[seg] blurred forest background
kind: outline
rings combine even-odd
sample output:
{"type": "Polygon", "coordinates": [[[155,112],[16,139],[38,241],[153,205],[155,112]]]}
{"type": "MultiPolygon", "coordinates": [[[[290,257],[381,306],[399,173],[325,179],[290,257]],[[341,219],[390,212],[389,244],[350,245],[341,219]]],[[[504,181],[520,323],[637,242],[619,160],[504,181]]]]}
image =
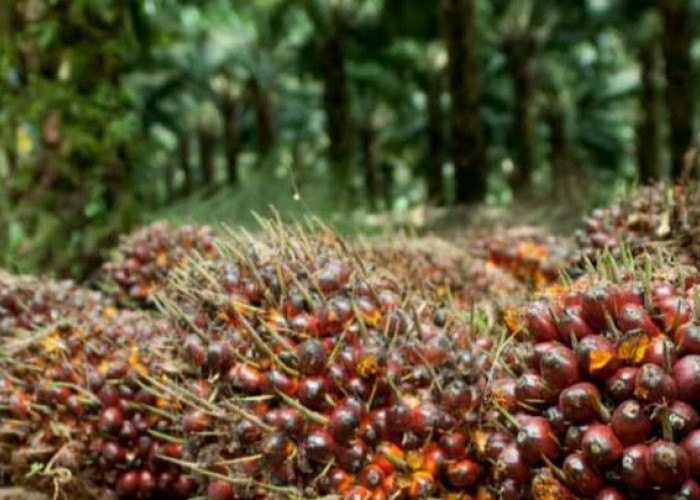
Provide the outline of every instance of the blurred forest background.
{"type": "Polygon", "coordinates": [[[700,7],[690,0],[53,0],[8,0],[0,2],[0,267],[23,272],[50,271],[59,275],[81,277],[92,271],[119,236],[140,222],[157,217],[238,224],[251,220],[250,212],[274,204],[286,216],[310,211],[350,226],[377,212],[401,214],[415,207],[479,203],[502,205],[517,199],[593,204],[620,183],[679,177],[690,161],[700,88],[694,74],[700,54],[696,33],[700,7]]]}

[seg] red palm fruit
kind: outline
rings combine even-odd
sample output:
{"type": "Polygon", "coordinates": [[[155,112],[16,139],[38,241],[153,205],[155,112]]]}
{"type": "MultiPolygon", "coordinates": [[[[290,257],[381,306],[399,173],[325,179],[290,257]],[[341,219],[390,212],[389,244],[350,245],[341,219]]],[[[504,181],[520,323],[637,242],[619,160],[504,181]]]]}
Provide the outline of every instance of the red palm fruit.
{"type": "Polygon", "coordinates": [[[557,345],[547,350],[542,356],[540,362],[540,374],[545,381],[547,381],[549,387],[560,390],[573,384],[579,381],[581,377],[575,355],[571,349],[563,345],[557,345]]]}
{"type": "Polygon", "coordinates": [[[303,446],[309,458],[322,464],[326,464],[332,460],[335,454],[336,449],[336,445],[331,436],[328,432],[322,429],[317,429],[309,432],[304,441],[303,446]]]}
{"type": "Polygon", "coordinates": [[[659,495],[660,500],[676,500],[680,499],[687,500],[700,500],[700,486],[694,479],[688,479],[682,483],[680,487],[675,491],[659,495]]]}
{"type": "Polygon", "coordinates": [[[656,364],[662,367],[672,366],[677,361],[677,351],[674,343],[667,335],[660,335],[651,339],[649,345],[646,347],[643,360],[644,363],[651,363],[656,364]]]}
{"type": "Polygon", "coordinates": [[[610,422],[613,431],[623,445],[628,446],[646,441],[650,434],[652,429],[652,424],[650,420],[644,412],[642,405],[636,399],[630,399],[617,406],[612,415],[610,422]]]}
{"type": "Polygon", "coordinates": [[[191,497],[197,489],[197,483],[194,479],[183,474],[178,474],[173,480],[170,489],[175,498],[180,499],[186,499],[191,497]]]}
{"type": "MultiPolygon", "coordinates": [[[[457,379],[449,383],[444,389],[442,396],[442,403],[447,410],[458,412],[468,410],[472,402],[470,388],[463,380],[457,379]]],[[[513,400],[514,398],[514,380],[512,384],[513,400]]],[[[502,389],[507,391],[507,386],[502,389]]],[[[495,390],[492,387],[492,392],[495,390]]]]}
{"type": "Polygon", "coordinates": [[[580,306],[569,306],[564,308],[556,318],[555,324],[559,335],[559,340],[567,345],[571,344],[572,339],[580,340],[589,335],[594,333],[593,329],[585,322],[582,316],[582,307],[580,306]]]}
{"type": "Polygon", "coordinates": [[[623,446],[615,435],[610,426],[601,424],[591,424],[582,437],[581,444],[583,450],[590,463],[597,467],[610,467],[616,463],[622,456],[623,452],[623,446]]]}
{"type": "Polygon", "coordinates": [[[422,451],[422,460],[421,469],[425,470],[435,477],[439,477],[446,465],[448,460],[447,454],[445,452],[440,446],[434,444],[430,444],[422,451]]]}
{"type": "Polygon", "coordinates": [[[115,435],[118,434],[121,429],[124,422],[124,417],[121,409],[115,406],[111,406],[101,410],[98,420],[98,428],[101,432],[115,435]]]}
{"type": "Polygon", "coordinates": [[[603,380],[607,379],[620,367],[622,363],[618,355],[615,345],[608,339],[601,335],[590,335],[581,339],[575,348],[575,352],[578,363],[584,373],[597,380],[603,380]]]}
{"type": "Polygon", "coordinates": [[[436,487],[435,478],[427,472],[419,470],[412,473],[410,477],[410,482],[405,491],[408,499],[420,499],[432,497],[436,487]]]}
{"type": "Polygon", "coordinates": [[[104,406],[117,407],[120,403],[122,399],[117,386],[109,384],[111,385],[103,385],[96,394],[98,398],[104,406]]]}
{"type": "Polygon", "coordinates": [[[606,327],[606,314],[608,314],[607,307],[609,292],[608,288],[604,286],[596,286],[596,287],[582,294],[581,299],[582,314],[584,319],[593,329],[598,330],[606,327]]]}
{"type": "Polygon", "coordinates": [[[522,406],[527,407],[543,408],[554,399],[543,378],[537,374],[528,372],[521,375],[518,379],[515,386],[515,395],[517,403],[522,406]]]}
{"type": "Polygon", "coordinates": [[[580,382],[564,389],[559,396],[559,406],[565,419],[577,424],[584,424],[592,421],[598,419],[604,422],[608,421],[610,416],[608,410],[602,403],[600,394],[596,386],[589,382],[580,382]]]}
{"type": "Polygon", "coordinates": [[[371,498],[372,494],[371,490],[361,485],[356,485],[347,491],[343,493],[342,500],[368,500],[371,498]]]}
{"type": "Polygon", "coordinates": [[[388,408],[386,415],[386,422],[387,428],[393,432],[406,432],[411,428],[412,418],[412,411],[410,407],[403,403],[397,403],[388,408]]]}
{"type": "Polygon", "coordinates": [[[495,472],[496,481],[504,481],[510,479],[514,481],[518,484],[523,485],[529,481],[532,473],[531,465],[525,460],[516,443],[509,443],[503,450],[496,463],[495,472]]]}
{"type": "Polygon", "coordinates": [[[689,477],[690,465],[688,457],[684,449],[680,446],[670,441],[658,440],[650,445],[646,455],[645,465],[648,473],[651,485],[665,488],[678,487],[689,477]]]}
{"type": "Polygon", "coordinates": [[[359,484],[371,490],[380,487],[385,477],[385,472],[377,463],[369,463],[357,474],[357,480],[359,484]]]}
{"type": "Polygon", "coordinates": [[[626,305],[631,304],[640,306],[644,306],[644,291],[642,285],[637,283],[633,282],[619,286],[611,287],[607,296],[607,302],[606,309],[613,315],[617,315],[622,308],[626,305]]]}
{"type": "Polygon", "coordinates": [[[267,376],[257,368],[247,363],[234,363],[228,370],[223,378],[224,382],[228,383],[233,390],[240,393],[252,395],[259,394],[264,390],[267,384],[267,376]]]}
{"type": "Polygon", "coordinates": [[[150,498],[153,492],[157,488],[156,480],[152,473],[148,470],[143,469],[139,473],[139,486],[137,495],[143,498],[150,498]]]}
{"type": "Polygon", "coordinates": [[[543,354],[549,350],[557,346],[561,346],[563,344],[558,341],[545,341],[543,342],[538,342],[534,344],[533,349],[534,353],[535,369],[539,368],[543,354]]]}
{"type": "Polygon", "coordinates": [[[342,444],[346,443],[354,438],[357,430],[361,422],[362,415],[361,410],[357,405],[345,403],[338,406],[334,409],[330,416],[327,428],[330,434],[337,444],[342,444]]]}
{"type": "MultiPolygon", "coordinates": [[[[496,497],[500,500],[523,500],[528,497],[526,496],[527,490],[523,484],[511,479],[507,479],[500,482],[497,489],[498,496],[496,497]]],[[[486,500],[494,500],[493,497],[486,496],[486,500]]]]}
{"type": "Polygon", "coordinates": [[[700,326],[695,322],[688,322],[679,326],[674,332],[674,340],[678,350],[682,354],[691,354],[700,355],[700,326]]]}
{"type": "Polygon", "coordinates": [[[139,473],[133,470],[129,470],[124,472],[118,477],[116,485],[116,492],[121,497],[132,497],[138,492],[139,486],[139,473]]]}
{"type": "Polygon", "coordinates": [[[335,457],[336,463],[345,470],[351,473],[356,473],[364,466],[368,456],[368,446],[361,440],[354,440],[336,448],[335,457]]]}
{"type": "Polygon", "coordinates": [[[601,489],[595,497],[595,500],[626,500],[627,495],[618,489],[614,487],[606,487],[601,489]]]}
{"type": "Polygon", "coordinates": [[[188,335],[184,343],[184,347],[187,359],[196,366],[202,367],[205,364],[207,355],[206,350],[202,341],[197,335],[188,335]]]}
{"type": "Polygon", "coordinates": [[[436,429],[440,419],[442,410],[433,403],[427,402],[419,405],[412,409],[411,414],[411,423],[410,430],[419,436],[426,437],[436,429]]]}
{"type": "MultiPolygon", "coordinates": [[[[681,438],[697,427],[700,419],[696,410],[690,405],[682,401],[675,401],[668,409],[668,422],[676,438],[681,438]]],[[[661,420],[663,412],[656,412],[657,422],[662,429],[661,420]]]]}
{"type": "Polygon", "coordinates": [[[677,388],[678,399],[694,405],[697,405],[700,400],[700,355],[686,355],[675,363],[672,371],[673,379],[677,388]]]}
{"type": "Polygon", "coordinates": [[[565,432],[568,425],[565,418],[563,413],[559,406],[549,406],[542,414],[550,423],[554,431],[558,435],[562,434],[565,432]]]}
{"type": "Polygon", "coordinates": [[[338,494],[344,494],[348,492],[352,489],[355,479],[353,475],[342,469],[337,467],[335,467],[329,471],[328,475],[331,492],[338,494]]]}
{"type": "Polygon", "coordinates": [[[700,429],[696,429],[689,433],[683,440],[681,444],[689,460],[689,468],[690,476],[694,478],[700,477],[700,429]]]}
{"type": "Polygon", "coordinates": [[[621,481],[627,486],[635,489],[642,490],[647,489],[649,485],[649,479],[646,467],[646,458],[648,451],[648,445],[640,443],[629,447],[624,450],[621,465],[621,481]]]}
{"type": "Polygon", "coordinates": [[[677,296],[669,296],[659,300],[657,304],[659,312],[656,318],[667,332],[672,331],[682,324],[690,321],[692,312],[689,302],[684,298],[677,296]]]}
{"type": "Polygon", "coordinates": [[[373,411],[363,419],[358,430],[358,436],[366,442],[367,444],[372,445],[384,440],[387,439],[388,433],[386,419],[387,410],[384,407],[373,411]]]}
{"type": "Polygon", "coordinates": [[[460,459],[466,457],[468,443],[466,435],[457,430],[455,430],[443,434],[440,436],[439,443],[447,457],[450,459],[460,459]]]}
{"type": "Polygon", "coordinates": [[[291,437],[295,437],[303,434],[306,430],[306,421],[299,410],[292,408],[279,408],[268,412],[265,416],[265,420],[275,427],[278,430],[291,437]]]}
{"type": "Polygon", "coordinates": [[[615,371],[614,374],[605,381],[605,391],[610,396],[618,403],[633,397],[634,393],[635,380],[639,369],[636,367],[622,367],[615,371]]]}
{"type": "Polygon", "coordinates": [[[625,304],[620,309],[615,317],[618,328],[624,333],[633,332],[640,332],[650,337],[662,334],[662,332],[647,313],[643,306],[636,304],[625,304]]]}
{"type": "Polygon", "coordinates": [[[223,341],[216,341],[210,343],[207,348],[205,365],[210,369],[216,371],[220,371],[227,370],[231,365],[234,359],[233,350],[227,342],[223,341]]]}
{"type": "Polygon", "coordinates": [[[550,469],[542,469],[533,478],[531,486],[531,492],[533,500],[578,500],[572,491],[556,478],[550,469]]]}
{"type": "Polygon", "coordinates": [[[233,489],[230,483],[226,482],[222,480],[217,479],[211,481],[207,487],[207,500],[233,500],[235,497],[233,489]]]}
{"type": "Polygon", "coordinates": [[[540,462],[544,458],[550,460],[554,460],[558,456],[560,447],[550,423],[545,418],[536,416],[527,416],[521,419],[521,424],[516,438],[516,442],[523,457],[527,462],[533,465],[540,462]]]}
{"type": "Polygon", "coordinates": [[[320,340],[313,338],[305,341],[298,345],[296,349],[296,354],[301,372],[306,375],[318,375],[323,372],[326,367],[328,360],[328,351],[320,340]]]}
{"type": "Polygon", "coordinates": [[[296,395],[299,401],[302,405],[316,411],[322,411],[327,407],[325,379],[322,377],[314,376],[311,376],[300,379],[296,395]]]}
{"type": "Polygon", "coordinates": [[[480,468],[479,464],[473,461],[465,459],[459,461],[448,463],[445,474],[449,483],[453,488],[460,489],[472,486],[477,482],[480,474],[480,468]]]}
{"type": "Polygon", "coordinates": [[[677,388],[673,378],[664,371],[659,365],[647,363],[641,366],[635,378],[635,383],[634,396],[644,404],[669,403],[673,402],[676,398],[677,388]]]}
{"type": "Polygon", "coordinates": [[[275,432],[266,436],[262,441],[260,445],[260,451],[267,465],[271,465],[283,463],[288,457],[292,449],[292,443],[284,433],[279,432],[275,432]]]}
{"type": "Polygon", "coordinates": [[[507,434],[503,432],[493,432],[488,438],[485,445],[485,454],[488,459],[495,462],[506,447],[513,442],[512,438],[507,434]]]}
{"type": "Polygon", "coordinates": [[[603,487],[603,478],[601,474],[592,467],[581,452],[576,452],[567,456],[563,462],[562,469],[567,482],[571,488],[579,494],[588,497],[593,496],[603,487]]]}
{"type": "Polygon", "coordinates": [[[526,309],[524,314],[525,324],[528,332],[536,342],[540,342],[556,340],[559,338],[558,332],[553,320],[552,315],[547,302],[541,301],[536,301],[529,305],[526,309]]]}

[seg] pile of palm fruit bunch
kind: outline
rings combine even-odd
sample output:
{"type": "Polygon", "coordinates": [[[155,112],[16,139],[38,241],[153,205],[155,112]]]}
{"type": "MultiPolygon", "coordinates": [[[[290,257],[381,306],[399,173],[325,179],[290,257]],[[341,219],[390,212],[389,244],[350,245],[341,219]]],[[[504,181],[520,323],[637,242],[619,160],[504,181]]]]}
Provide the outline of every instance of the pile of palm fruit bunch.
{"type": "Polygon", "coordinates": [[[468,309],[476,304],[485,305],[489,302],[500,302],[503,297],[526,295],[527,289],[522,283],[500,268],[491,265],[485,260],[468,255],[455,245],[448,241],[434,236],[415,238],[401,237],[391,242],[383,242],[358,245],[358,256],[372,265],[379,272],[390,273],[389,276],[426,298],[448,303],[458,308],[468,309]]]}
{"type": "Polygon", "coordinates": [[[113,307],[112,301],[102,293],[83,288],[68,280],[60,281],[45,280],[29,276],[21,276],[0,272],[0,336],[8,336],[12,331],[32,329],[47,325],[62,318],[69,312],[80,311],[84,314],[92,314],[99,315],[113,307]]]}
{"type": "Polygon", "coordinates": [[[636,498],[700,498],[700,428],[698,414],[700,407],[700,333],[698,303],[697,270],[677,268],[665,269],[648,265],[643,272],[612,267],[558,293],[549,293],[511,312],[508,318],[509,340],[501,346],[498,362],[506,375],[490,379],[490,407],[484,417],[485,451],[494,465],[491,481],[501,498],[571,499],[578,498],[613,499],[636,498]]]}
{"type": "Polygon", "coordinates": [[[522,283],[535,290],[546,287],[558,281],[563,273],[574,273],[576,265],[570,243],[566,239],[548,235],[535,228],[525,227],[518,227],[477,239],[472,246],[472,253],[485,259],[493,266],[503,270],[510,274],[522,283]]]}
{"type": "Polygon", "coordinates": [[[190,225],[174,226],[164,221],[157,221],[136,231],[127,237],[115,251],[112,259],[104,264],[99,274],[102,287],[113,295],[121,304],[142,306],[153,304],[152,299],[165,283],[171,270],[183,262],[187,255],[195,252],[210,257],[215,257],[215,249],[213,244],[215,237],[214,231],[209,226],[196,226],[190,225]]]}

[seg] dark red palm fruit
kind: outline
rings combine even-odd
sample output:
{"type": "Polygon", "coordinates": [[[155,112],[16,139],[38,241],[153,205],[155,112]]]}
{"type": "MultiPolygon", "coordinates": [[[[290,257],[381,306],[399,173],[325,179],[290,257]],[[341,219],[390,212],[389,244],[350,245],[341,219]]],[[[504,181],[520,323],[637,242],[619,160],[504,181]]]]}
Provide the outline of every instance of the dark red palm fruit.
{"type": "Polygon", "coordinates": [[[410,430],[421,437],[425,437],[432,433],[436,428],[440,419],[442,410],[433,403],[427,402],[418,405],[411,410],[411,421],[410,430]]]}
{"type": "Polygon", "coordinates": [[[150,498],[157,486],[156,479],[150,470],[142,469],[139,473],[139,482],[138,495],[142,498],[150,498]]]}
{"type": "Polygon", "coordinates": [[[644,354],[643,363],[651,363],[656,364],[664,368],[672,366],[677,361],[677,351],[674,342],[667,335],[660,335],[651,339],[649,344],[646,348],[644,354]]]}
{"type": "Polygon", "coordinates": [[[621,481],[627,486],[639,490],[646,490],[649,486],[649,479],[646,467],[646,458],[648,451],[648,445],[641,443],[629,447],[624,450],[621,463],[621,481]]]}
{"type": "Polygon", "coordinates": [[[620,309],[615,317],[618,328],[624,333],[633,332],[640,332],[650,337],[661,335],[661,331],[646,311],[643,306],[636,304],[625,304],[620,309]]]}
{"type": "Polygon", "coordinates": [[[410,481],[408,487],[404,490],[409,500],[429,498],[432,497],[437,487],[435,478],[433,477],[425,471],[418,470],[413,472],[410,477],[410,481]]]}
{"type": "Polygon", "coordinates": [[[486,458],[495,463],[501,454],[507,446],[513,443],[513,439],[507,434],[503,432],[493,432],[488,438],[485,444],[485,449],[484,451],[486,458]]]}
{"type": "Polygon", "coordinates": [[[655,499],[658,500],[700,500],[700,486],[694,479],[688,479],[681,484],[677,489],[670,491],[658,493],[655,499]]]}
{"type": "Polygon", "coordinates": [[[223,371],[228,369],[232,364],[234,357],[232,348],[226,341],[216,341],[210,343],[207,348],[205,366],[213,371],[223,371]]]}
{"type": "Polygon", "coordinates": [[[645,464],[649,477],[651,485],[666,488],[678,487],[689,477],[690,469],[690,465],[688,457],[684,449],[677,444],[669,441],[658,440],[650,445],[646,455],[645,464]]]}
{"type": "Polygon", "coordinates": [[[700,477],[700,428],[692,431],[685,437],[681,443],[681,445],[685,451],[689,461],[689,468],[690,476],[694,478],[700,477]]]}
{"type": "Polygon", "coordinates": [[[110,384],[106,384],[101,387],[97,392],[97,396],[101,403],[106,406],[116,407],[120,405],[122,399],[117,386],[110,384]]]}
{"type": "Polygon", "coordinates": [[[357,475],[357,482],[361,485],[371,490],[380,487],[385,477],[385,472],[378,464],[372,463],[368,463],[357,475]]]}
{"type": "Polygon", "coordinates": [[[272,465],[279,464],[287,460],[293,445],[287,436],[281,432],[273,432],[264,437],[260,444],[260,452],[266,465],[272,465]]]}
{"type": "MultiPolygon", "coordinates": [[[[70,395],[66,401],[66,406],[71,415],[75,417],[81,418],[86,414],[87,410],[85,405],[77,395],[70,395]]],[[[22,417],[26,419],[26,416],[22,417]]]]}
{"type": "Polygon", "coordinates": [[[304,449],[309,459],[324,464],[330,462],[334,457],[336,449],[336,445],[331,436],[325,429],[317,429],[309,432],[306,437],[303,444],[304,449]]]}
{"type": "MultiPolygon", "coordinates": [[[[524,500],[527,496],[527,488],[522,484],[511,479],[507,479],[498,483],[497,492],[497,498],[500,500],[524,500]]],[[[494,497],[487,495],[483,495],[483,500],[490,500],[494,497]]],[[[477,498],[482,499],[478,496],[477,498]]]]}
{"type": "Polygon", "coordinates": [[[549,306],[546,301],[537,301],[532,303],[525,309],[524,316],[526,329],[533,339],[538,342],[557,340],[559,336],[550,311],[549,306]]]}
{"type": "Polygon", "coordinates": [[[184,474],[179,474],[174,477],[170,490],[176,499],[187,499],[193,495],[197,488],[197,481],[194,479],[184,474]]]}
{"type": "Polygon", "coordinates": [[[332,412],[329,418],[327,429],[334,441],[339,444],[344,444],[353,439],[361,422],[362,415],[361,408],[354,404],[344,403],[336,407],[332,412]]]}
{"type": "Polygon", "coordinates": [[[126,451],[123,446],[117,443],[112,442],[108,442],[103,445],[101,455],[101,460],[108,465],[115,466],[124,463],[126,456],[126,451]]]}
{"type": "Polygon", "coordinates": [[[581,310],[584,320],[596,331],[606,327],[606,314],[611,314],[607,310],[608,297],[610,293],[608,287],[600,285],[581,294],[581,310]]]}
{"type": "Polygon", "coordinates": [[[450,486],[456,489],[461,489],[469,487],[473,485],[478,481],[480,474],[480,467],[478,463],[467,459],[448,463],[446,468],[445,475],[450,486]]]}
{"type": "Polygon", "coordinates": [[[167,493],[171,490],[175,477],[173,473],[166,471],[157,474],[156,479],[156,489],[160,492],[167,493]]]}
{"type": "Polygon", "coordinates": [[[526,484],[530,479],[532,472],[531,466],[525,459],[521,453],[516,443],[509,443],[503,450],[496,463],[495,470],[495,477],[498,482],[510,479],[521,485],[526,484]]]}
{"type": "Polygon", "coordinates": [[[600,393],[597,387],[593,384],[589,382],[580,382],[564,389],[559,396],[559,406],[565,419],[576,424],[584,424],[596,420],[607,422],[610,416],[609,412],[602,402],[600,393]]]}
{"type": "Polygon", "coordinates": [[[138,471],[132,470],[127,470],[118,477],[116,485],[116,492],[121,497],[130,497],[135,496],[139,489],[139,475],[138,471]]]}
{"type": "Polygon", "coordinates": [[[661,299],[657,302],[658,312],[656,318],[666,331],[671,331],[675,329],[680,325],[691,320],[692,309],[689,302],[685,298],[677,296],[670,296],[661,299]]]}
{"type": "Polygon", "coordinates": [[[677,388],[673,378],[664,371],[659,365],[648,363],[641,366],[635,378],[634,397],[644,404],[671,403],[676,399],[677,388]]]}
{"type": "Polygon", "coordinates": [[[393,432],[405,432],[410,430],[412,421],[412,411],[410,407],[403,403],[397,403],[388,408],[386,415],[386,423],[387,429],[393,432]]]}
{"type": "Polygon", "coordinates": [[[374,410],[363,419],[358,430],[358,437],[365,441],[369,445],[374,445],[388,438],[388,430],[386,421],[387,409],[385,408],[379,408],[381,409],[374,410]]]}
{"type": "Polygon", "coordinates": [[[124,418],[122,410],[118,407],[114,406],[110,406],[101,411],[98,418],[98,431],[109,434],[117,435],[121,429],[124,422],[124,418]]]}
{"type": "Polygon", "coordinates": [[[556,318],[555,325],[559,334],[559,340],[567,345],[571,344],[572,339],[580,340],[594,333],[593,329],[586,323],[582,316],[582,306],[565,306],[556,318]]]}
{"type": "Polygon", "coordinates": [[[275,424],[273,423],[277,429],[283,432],[290,437],[297,437],[306,432],[307,424],[306,420],[302,415],[300,411],[294,408],[279,408],[275,424]]]}
{"type": "Polygon", "coordinates": [[[515,395],[517,403],[524,407],[543,408],[549,404],[555,399],[546,384],[543,378],[539,375],[535,373],[528,372],[521,375],[516,382],[515,389],[515,395]]]}
{"type": "Polygon", "coordinates": [[[700,355],[686,355],[677,361],[673,366],[672,374],[677,390],[678,399],[693,405],[698,405],[700,401],[700,355]]]}
{"type": "Polygon", "coordinates": [[[605,384],[605,390],[606,394],[613,398],[615,402],[620,403],[634,396],[635,381],[639,368],[635,367],[622,367],[614,372],[612,376],[606,379],[605,384]]]}
{"type": "MultiPolygon", "coordinates": [[[[442,393],[442,403],[447,410],[457,412],[465,411],[469,409],[472,402],[471,399],[471,392],[467,383],[459,379],[455,379],[448,384],[444,389],[442,393]]],[[[514,380],[512,384],[513,400],[514,398],[514,380]]],[[[507,386],[502,388],[507,391],[507,386]]]]}
{"type": "Polygon", "coordinates": [[[632,304],[642,306],[644,305],[644,289],[641,283],[635,282],[629,282],[620,286],[610,287],[607,299],[607,310],[616,315],[626,304],[632,304]]]}
{"type": "Polygon", "coordinates": [[[327,406],[325,381],[323,377],[314,376],[311,376],[300,379],[296,395],[299,402],[301,404],[307,408],[317,411],[323,411],[327,406]]]}
{"type": "Polygon", "coordinates": [[[612,415],[610,422],[610,426],[615,434],[624,446],[629,446],[646,441],[651,433],[652,429],[652,422],[645,413],[642,405],[636,399],[630,399],[617,406],[612,415]]]}
{"type": "Polygon", "coordinates": [[[327,477],[328,481],[328,485],[324,492],[325,493],[344,494],[351,490],[355,481],[354,475],[338,467],[333,467],[328,473],[327,477]]]}
{"type": "Polygon", "coordinates": [[[622,457],[623,451],[623,446],[612,430],[610,426],[602,424],[591,424],[582,437],[581,442],[582,449],[590,463],[596,467],[601,468],[611,467],[622,457]]]}
{"type": "Polygon", "coordinates": [[[209,416],[204,412],[198,409],[194,409],[185,414],[182,421],[182,429],[187,433],[195,433],[202,432],[208,428],[210,421],[209,416]]]}
{"type": "Polygon", "coordinates": [[[336,447],[335,452],[335,460],[337,464],[345,470],[353,474],[358,472],[365,464],[369,454],[368,446],[361,440],[354,440],[341,446],[336,447]]]}
{"type": "MultiPolygon", "coordinates": [[[[689,404],[682,401],[675,401],[668,409],[667,415],[668,421],[673,432],[674,438],[682,438],[691,431],[697,428],[700,421],[697,411],[689,404]]],[[[656,412],[655,417],[655,421],[660,428],[664,428],[661,421],[664,412],[656,412]]]]}
{"type": "Polygon", "coordinates": [[[682,324],[673,332],[673,337],[679,353],[684,354],[691,354],[700,355],[700,325],[693,321],[682,324]]]}
{"type": "Polygon", "coordinates": [[[575,355],[571,349],[563,345],[557,345],[546,351],[542,356],[540,362],[540,375],[547,383],[548,387],[560,390],[574,384],[579,381],[581,377],[575,355]]]}
{"type": "Polygon", "coordinates": [[[581,339],[575,347],[576,358],[580,367],[585,374],[596,380],[604,380],[609,378],[620,367],[622,363],[617,353],[616,346],[608,339],[601,335],[590,335],[581,339]]]}
{"type": "Polygon", "coordinates": [[[594,496],[603,486],[603,476],[591,466],[581,452],[575,452],[566,457],[562,465],[562,470],[566,479],[567,484],[578,494],[588,497],[594,496]]]}
{"type": "Polygon", "coordinates": [[[201,367],[205,364],[207,356],[206,350],[202,341],[197,335],[188,335],[184,342],[184,347],[186,358],[188,361],[196,366],[201,367]]]}
{"type": "Polygon", "coordinates": [[[319,375],[325,370],[328,360],[328,351],[322,342],[317,339],[313,338],[305,341],[298,345],[296,349],[296,353],[298,361],[299,368],[304,375],[319,375]]]}
{"type": "Polygon", "coordinates": [[[556,435],[564,434],[568,425],[565,418],[563,413],[559,406],[551,406],[544,410],[542,414],[550,423],[556,435]]]}
{"type": "Polygon", "coordinates": [[[224,382],[230,385],[233,391],[249,395],[254,395],[262,393],[267,385],[267,379],[266,374],[262,372],[257,368],[247,363],[234,363],[228,370],[223,378],[224,382]]]}
{"type": "Polygon", "coordinates": [[[358,376],[355,376],[346,381],[345,385],[345,389],[347,393],[355,398],[363,400],[369,400],[372,393],[373,385],[369,381],[362,378],[358,376]]]}
{"type": "Polygon", "coordinates": [[[217,479],[210,482],[207,487],[207,500],[232,500],[235,498],[233,489],[230,483],[226,482],[222,480],[217,479]]]}
{"type": "Polygon", "coordinates": [[[554,347],[563,345],[561,342],[552,340],[554,341],[547,341],[535,343],[533,346],[534,357],[535,363],[535,369],[539,368],[543,354],[549,350],[554,347]]]}
{"type": "Polygon", "coordinates": [[[467,453],[468,440],[466,435],[458,430],[454,430],[441,435],[439,439],[439,443],[447,458],[454,460],[464,458],[467,453]]]}
{"type": "Polygon", "coordinates": [[[426,446],[422,452],[422,459],[420,468],[428,472],[435,477],[439,477],[443,471],[448,461],[445,451],[439,446],[433,443],[426,446]]]}
{"type": "Polygon", "coordinates": [[[550,469],[546,468],[536,473],[532,480],[531,487],[531,494],[534,499],[543,499],[572,500],[577,500],[578,498],[573,492],[558,479],[550,469]]]}
{"type": "Polygon", "coordinates": [[[304,312],[290,318],[288,318],[288,327],[292,332],[305,333],[314,336],[319,336],[319,321],[317,317],[307,312],[304,312]]]}
{"type": "Polygon", "coordinates": [[[522,422],[515,440],[524,459],[529,463],[534,465],[538,463],[544,458],[550,460],[555,460],[559,453],[560,447],[553,430],[548,420],[543,417],[533,416],[527,416],[522,422]]]}
{"type": "Polygon", "coordinates": [[[617,488],[611,486],[601,489],[595,497],[595,500],[626,500],[628,496],[617,488]]]}

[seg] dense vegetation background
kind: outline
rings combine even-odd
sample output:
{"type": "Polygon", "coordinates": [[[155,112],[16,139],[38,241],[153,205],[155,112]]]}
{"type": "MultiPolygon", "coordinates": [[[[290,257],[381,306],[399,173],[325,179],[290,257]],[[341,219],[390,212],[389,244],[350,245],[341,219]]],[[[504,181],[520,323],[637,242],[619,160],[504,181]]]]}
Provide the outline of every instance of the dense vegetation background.
{"type": "Polygon", "coordinates": [[[61,275],[86,276],[119,236],[141,220],[162,216],[200,221],[223,220],[245,224],[252,209],[263,210],[271,203],[286,215],[308,211],[353,222],[377,212],[403,213],[412,207],[478,203],[505,204],[514,199],[592,202],[609,188],[624,182],[681,177],[694,160],[692,148],[698,89],[694,68],[699,56],[696,28],[700,7],[693,0],[439,0],[206,0],[13,0],[0,2],[0,266],[16,271],[50,271],[61,275]]]}

